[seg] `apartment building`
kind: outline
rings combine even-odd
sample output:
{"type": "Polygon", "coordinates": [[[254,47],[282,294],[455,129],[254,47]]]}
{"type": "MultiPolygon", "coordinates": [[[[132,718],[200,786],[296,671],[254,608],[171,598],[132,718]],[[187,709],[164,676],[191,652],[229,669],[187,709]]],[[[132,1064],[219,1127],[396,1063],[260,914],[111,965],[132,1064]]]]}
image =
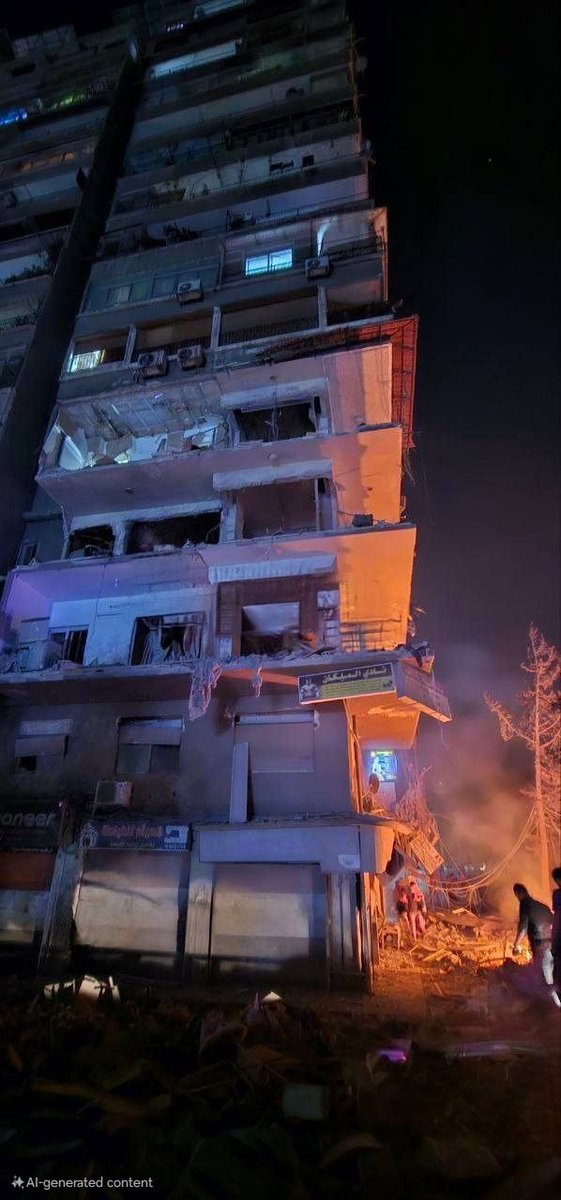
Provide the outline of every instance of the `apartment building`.
{"type": "Polygon", "coordinates": [[[74,955],[101,968],[215,981],[240,977],[372,985],[386,872],[401,825],[392,811],[421,712],[448,721],[449,705],[434,681],[432,653],[411,639],[410,609],[416,531],[403,513],[403,463],[411,447],[417,320],[397,317],[389,299],[386,212],[372,199],[371,156],[358,111],[355,37],[342,0],[314,0],[282,6],[238,0],[136,9],[139,86],[118,182],[61,371],[54,410],[37,465],[38,494],[62,516],[62,547],[55,547],[38,513],[30,513],[22,544],[35,547],[8,576],[3,603],[1,794],[24,882],[43,845],[43,885],[6,893],[4,924],[41,941],[40,962],[52,965],[74,955]]]}
{"type": "MultiPolygon", "coordinates": [[[[132,118],[130,87],[134,71],[130,53],[130,32],[126,24],[79,39],[71,26],[64,26],[30,37],[3,41],[0,65],[0,468],[3,487],[0,502],[0,574],[4,575],[21,540],[23,515],[30,508],[37,455],[56,394],[58,379],[97,243],[110,204],[123,151],[121,143],[132,118]]],[[[42,522],[48,521],[49,508],[38,498],[34,505],[42,522]]],[[[35,555],[32,543],[21,547],[22,561],[31,561],[35,555]]],[[[55,526],[51,522],[50,553],[56,546],[55,526]]]]}

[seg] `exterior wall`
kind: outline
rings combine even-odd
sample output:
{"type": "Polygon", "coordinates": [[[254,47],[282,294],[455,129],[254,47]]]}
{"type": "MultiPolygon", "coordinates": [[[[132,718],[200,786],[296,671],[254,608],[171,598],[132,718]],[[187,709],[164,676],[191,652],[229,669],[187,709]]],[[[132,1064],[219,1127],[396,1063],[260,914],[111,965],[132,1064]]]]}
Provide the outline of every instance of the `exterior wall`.
{"type": "MultiPolygon", "coordinates": [[[[246,695],[239,698],[229,685],[223,694],[216,692],[205,717],[191,723],[187,718],[185,696],[176,701],[157,699],[136,701],[125,698],[120,702],[12,707],[3,724],[3,736],[0,748],[0,794],[29,799],[72,798],[74,803],[93,798],[97,781],[116,778],[119,721],[137,719],[185,717],[177,774],[153,774],[133,778],[133,812],[160,811],[192,821],[228,820],[233,749],[236,738],[235,726],[224,718],[224,709],[255,713],[298,710],[294,693],[266,696],[248,702],[246,695]],[[16,740],[23,722],[65,721],[71,724],[61,769],[50,774],[14,770],[16,740]]],[[[253,817],[269,817],[281,812],[291,815],[351,810],[348,774],[346,723],[344,713],[334,705],[323,705],[313,732],[313,771],[284,771],[281,752],[286,736],[286,726],[270,726],[270,743],[277,769],[253,772],[250,763],[253,817]]],[[[144,679],[141,690],[154,693],[154,683],[144,679]]]]}
{"type": "MultiPolygon", "coordinates": [[[[66,962],[71,951],[72,903],[77,891],[75,959],[209,979],[286,977],[308,983],[356,978],[369,984],[376,953],[371,896],[393,847],[394,827],[363,812],[363,751],[411,744],[422,704],[430,712],[431,681],[398,690],[400,652],[406,653],[415,531],[404,519],[401,496],[402,453],[409,445],[417,319],[395,320],[388,299],[386,213],[369,200],[370,145],[363,141],[357,110],[354,37],[341,4],[316,4],[281,12],[241,4],[207,23],[204,12],[188,10],[180,39],[138,47],[122,70],[117,92],[93,113],[46,123],[44,137],[81,143],[85,164],[98,138],[92,167],[52,281],[17,283],[18,304],[39,290],[46,295],[18,380],[5,403],[0,469],[6,481],[0,559],[9,562],[22,528],[35,459],[57,388],[59,406],[41,455],[38,496],[26,520],[24,541],[37,542],[39,563],[77,554],[90,561],[21,567],[9,577],[2,616],[0,798],[65,802],[70,832],[57,857],[41,961],[66,962]],[[186,850],[93,850],[104,803],[95,789],[103,781],[107,823],[151,830],[154,818],[177,818],[193,838],[186,850]],[[204,636],[173,634],[173,656],[163,662],[164,636],[131,665],[136,619],[205,613],[204,636]],[[128,543],[129,524],[211,511],[220,522],[219,539],[206,524],[166,528],[149,554],[142,539],[128,543]],[[298,675],[321,673],[328,702],[298,703],[298,675]],[[278,410],[287,398],[301,409],[279,435],[278,410]],[[91,370],[72,356],[95,349],[106,354],[91,370]],[[130,803],[117,807],[113,782],[130,783],[130,803]],[[272,410],[271,436],[246,415],[272,410]],[[177,292],[179,282],[200,278],[203,291],[177,292]],[[65,539],[52,511],[50,503],[61,505],[65,539]],[[265,255],[265,263],[247,271],[246,259],[265,255]],[[213,62],[213,46],[234,50],[213,62]],[[188,56],[211,49],[206,65],[188,56]],[[87,630],[73,645],[62,633],[87,630]]],[[[24,131],[36,204],[76,204],[74,165],[41,165],[42,139],[24,131]]],[[[8,888],[7,910],[19,914],[17,889],[8,888]]],[[[389,783],[379,795],[391,808],[396,790],[389,783]]]]}

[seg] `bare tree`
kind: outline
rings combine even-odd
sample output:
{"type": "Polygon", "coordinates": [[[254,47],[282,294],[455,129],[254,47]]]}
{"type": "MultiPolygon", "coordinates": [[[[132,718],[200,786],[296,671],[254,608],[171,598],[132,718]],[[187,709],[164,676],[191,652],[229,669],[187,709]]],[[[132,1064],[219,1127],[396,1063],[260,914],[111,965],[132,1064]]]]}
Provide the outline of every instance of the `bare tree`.
{"type": "Polygon", "coordinates": [[[513,713],[498,701],[487,694],[485,698],[488,705],[498,718],[501,737],[506,741],[517,739],[523,741],[532,755],[534,779],[532,791],[534,820],[531,829],[537,839],[540,862],[541,887],[546,897],[550,890],[550,869],[561,861],[561,653],[548,643],[535,625],[531,625],[529,633],[529,643],[526,661],[522,665],[522,669],[530,678],[528,688],[521,693],[518,714],[513,713]]]}

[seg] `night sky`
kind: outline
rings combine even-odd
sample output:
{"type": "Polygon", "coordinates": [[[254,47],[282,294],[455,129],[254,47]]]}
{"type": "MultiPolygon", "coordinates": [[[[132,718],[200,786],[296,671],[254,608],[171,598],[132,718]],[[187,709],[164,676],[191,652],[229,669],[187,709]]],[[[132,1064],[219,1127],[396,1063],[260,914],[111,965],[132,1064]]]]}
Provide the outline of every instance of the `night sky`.
{"type": "MultiPolygon", "coordinates": [[[[488,687],[510,701],[518,688],[529,623],[536,620],[548,639],[559,642],[560,586],[559,384],[556,297],[559,290],[556,206],[556,24],[554,3],[533,2],[518,14],[511,3],[401,4],[355,0],[353,9],[368,67],[361,79],[365,131],[375,150],[375,200],[389,206],[391,295],[422,317],[416,403],[416,450],[412,462],[415,485],[409,488],[409,512],[419,527],[414,598],[427,615],[419,619],[419,633],[435,646],[438,676],[447,689],[458,720],[440,739],[427,718],[421,748],[425,760],[434,761],[434,779],[453,763],[455,750],[465,763],[478,755],[481,735],[490,739],[485,755],[500,757],[501,747],[481,696],[488,687]]],[[[76,5],[50,4],[49,24],[76,19],[76,5]]],[[[104,20],[112,5],[97,4],[90,29],[104,20]]]]}

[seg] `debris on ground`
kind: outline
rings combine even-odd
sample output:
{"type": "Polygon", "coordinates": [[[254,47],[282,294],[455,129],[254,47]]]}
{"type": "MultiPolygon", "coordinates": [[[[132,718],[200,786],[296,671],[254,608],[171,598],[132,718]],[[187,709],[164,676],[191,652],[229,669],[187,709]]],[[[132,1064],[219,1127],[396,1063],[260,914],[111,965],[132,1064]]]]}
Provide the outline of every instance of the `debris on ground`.
{"type": "Polygon", "coordinates": [[[387,947],[383,951],[383,962],[392,965],[406,965],[411,958],[423,966],[437,965],[444,970],[463,966],[475,971],[480,967],[499,966],[504,962],[514,939],[514,930],[506,929],[501,922],[478,916],[463,908],[455,910],[431,913],[425,933],[415,941],[404,931],[400,948],[387,947]]]}
{"type": "Polygon", "coordinates": [[[101,980],[92,984],[94,1003],[82,1003],[79,990],[63,982],[49,993],[22,989],[0,1009],[2,1040],[0,1135],[9,1183],[16,1177],[60,1180],[114,1178],[154,1179],[152,1194],[165,1200],[327,1200],[365,1200],[383,1193],[385,1200],[428,1200],[471,1196],[537,1199],[542,1193],[529,1191],[532,1165],[549,1164],[543,1180],[555,1179],[558,1136],[553,1114],[559,1090],[559,1058],[527,1033],[525,1038],[489,1027],[487,1038],[464,1036],[472,1016],[466,1006],[457,1022],[454,996],[448,996],[447,1027],[429,1020],[415,1025],[375,1011],[375,996],[292,1003],[275,993],[256,994],[235,1004],[230,996],[198,1001],[181,994],[133,991],[119,981],[120,999],[112,981],[102,1003],[101,980]]]}

